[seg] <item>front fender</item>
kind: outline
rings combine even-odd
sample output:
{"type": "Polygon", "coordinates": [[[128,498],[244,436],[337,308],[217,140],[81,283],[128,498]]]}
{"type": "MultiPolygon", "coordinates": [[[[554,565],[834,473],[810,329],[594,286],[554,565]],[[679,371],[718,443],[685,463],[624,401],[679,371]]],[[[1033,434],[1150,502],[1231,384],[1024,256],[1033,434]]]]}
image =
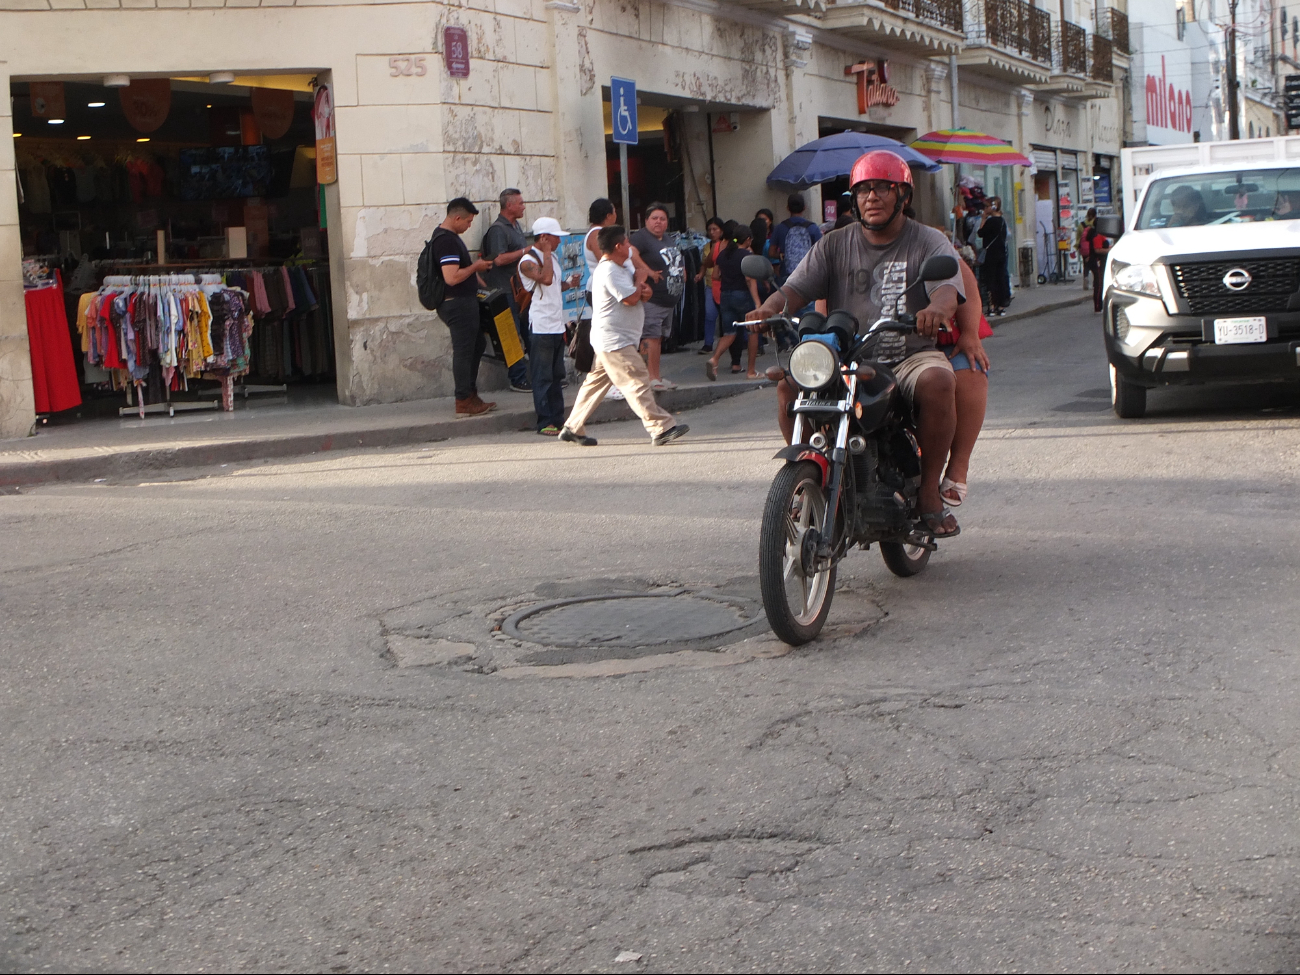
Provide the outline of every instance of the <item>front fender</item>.
{"type": "Polygon", "coordinates": [[[774,459],[782,459],[788,462],[797,462],[810,460],[817,464],[821,472],[821,482],[824,487],[829,479],[829,470],[830,462],[823,453],[805,444],[785,446],[774,455],[774,459]]]}

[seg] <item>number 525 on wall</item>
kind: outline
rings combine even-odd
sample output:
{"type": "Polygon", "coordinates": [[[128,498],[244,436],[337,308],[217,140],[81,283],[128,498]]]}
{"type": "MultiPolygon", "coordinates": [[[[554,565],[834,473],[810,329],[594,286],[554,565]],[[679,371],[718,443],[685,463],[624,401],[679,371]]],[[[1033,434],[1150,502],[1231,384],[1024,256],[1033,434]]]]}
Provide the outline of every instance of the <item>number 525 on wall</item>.
{"type": "Polygon", "coordinates": [[[388,59],[391,77],[410,76],[425,76],[427,73],[426,56],[395,56],[388,59]]]}

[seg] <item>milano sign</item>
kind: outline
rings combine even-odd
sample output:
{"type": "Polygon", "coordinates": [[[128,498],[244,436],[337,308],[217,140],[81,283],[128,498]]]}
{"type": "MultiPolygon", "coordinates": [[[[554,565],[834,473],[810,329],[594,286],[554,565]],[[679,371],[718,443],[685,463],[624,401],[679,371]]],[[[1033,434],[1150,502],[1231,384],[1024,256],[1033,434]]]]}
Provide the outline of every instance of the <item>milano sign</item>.
{"type": "Polygon", "coordinates": [[[1192,141],[1193,125],[1193,106],[1191,90],[1191,59],[1189,50],[1172,49],[1159,55],[1158,74],[1154,55],[1149,53],[1147,57],[1145,89],[1145,118],[1148,143],[1157,145],[1192,141]]]}

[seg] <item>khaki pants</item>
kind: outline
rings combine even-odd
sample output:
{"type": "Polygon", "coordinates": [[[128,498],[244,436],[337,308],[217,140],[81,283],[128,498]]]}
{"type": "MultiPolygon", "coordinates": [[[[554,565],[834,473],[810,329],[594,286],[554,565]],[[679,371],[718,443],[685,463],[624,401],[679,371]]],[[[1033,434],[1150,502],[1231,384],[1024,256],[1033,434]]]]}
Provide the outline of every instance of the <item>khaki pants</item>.
{"type": "Polygon", "coordinates": [[[584,435],[586,421],[601,403],[610,386],[617,386],[653,438],[676,426],[673,416],[658,405],[650,388],[648,370],[635,346],[631,345],[610,352],[596,352],[594,364],[579,392],[576,401],[565,425],[575,434],[584,435]]]}

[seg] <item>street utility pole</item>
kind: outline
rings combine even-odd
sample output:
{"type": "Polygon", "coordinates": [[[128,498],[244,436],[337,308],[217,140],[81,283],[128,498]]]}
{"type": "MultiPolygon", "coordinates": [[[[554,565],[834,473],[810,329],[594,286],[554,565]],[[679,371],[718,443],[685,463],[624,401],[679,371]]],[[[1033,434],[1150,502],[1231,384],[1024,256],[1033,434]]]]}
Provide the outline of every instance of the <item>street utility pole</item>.
{"type": "Polygon", "coordinates": [[[1227,95],[1229,118],[1229,140],[1240,140],[1239,107],[1236,47],[1236,19],[1238,0],[1228,0],[1230,16],[1230,24],[1227,29],[1226,40],[1227,75],[1227,95]]]}

